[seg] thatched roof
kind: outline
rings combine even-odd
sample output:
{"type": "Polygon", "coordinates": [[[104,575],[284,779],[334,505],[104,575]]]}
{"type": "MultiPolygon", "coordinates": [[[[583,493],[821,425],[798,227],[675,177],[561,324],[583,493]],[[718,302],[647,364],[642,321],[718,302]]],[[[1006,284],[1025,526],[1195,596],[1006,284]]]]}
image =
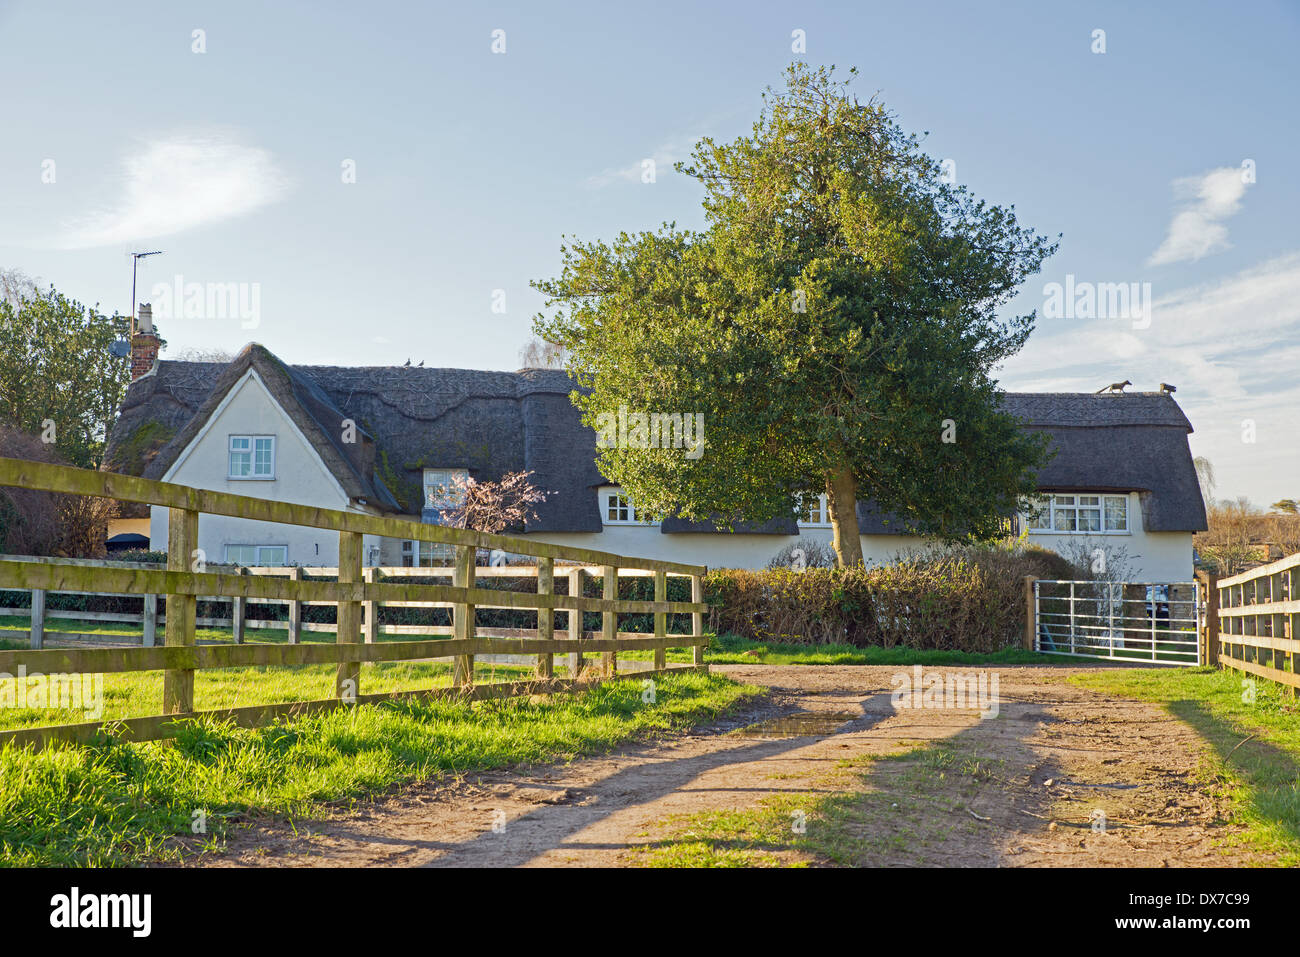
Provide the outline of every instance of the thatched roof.
{"type": "Polygon", "coordinates": [[[1033,427],[1049,434],[1057,454],[1037,475],[1041,491],[1135,491],[1139,493],[1146,531],[1199,531],[1207,529],[1205,509],[1187,437],[1194,430],[1173,397],[1164,393],[1105,394],[1097,395],[1077,394],[1011,393],[1005,396],[1005,408],[1033,427]]]}
{"type": "MultiPolygon", "coordinates": [[[[1187,439],[1193,428],[1172,396],[1166,393],[1090,394],[1068,393],[1005,393],[1002,408],[1022,420],[1026,427],[1048,434],[1054,455],[1036,476],[1040,492],[1139,492],[1145,531],[1199,531],[1207,528],[1204,504],[1187,439]]],[[[903,524],[899,519],[875,512],[868,503],[858,503],[858,517],[863,534],[899,533],[903,524]]]]}
{"type": "MultiPolygon", "coordinates": [[[[595,433],[583,425],[570,399],[573,384],[563,371],[533,369],[509,372],[403,367],[288,366],[260,345],[252,344],[228,364],[160,360],[153,372],[130,384],[119,419],[109,437],[105,469],[156,478],[163,475],[228,392],[250,368],[255,369],[349,495],[386,511],[419,515],[423,468],[465,468],[478,480],[493,480],[510,471],[532,470],[534,484],[549,494],[529,532],[596,532],[603,528],[593,489],[606,482],[595,465],[595,433]],[[341,442],[343,420],[352,419],[360,432],[354,445],[341,442]]],[[[1142,494],[1146,529],[1160,531],[1204,529],[1204,511],[1186,437],[1192,428],[1170,395],[1007,394],[1007,409],[1052,436],[1058,454],[1038,477],[1043,490],[1087,489],[1137,491],[1142,494]]],[[[863,502],[858,508],[864,534],[900,532],[863,502]]],[[[735,528],[739,532],[798,534],[793,517],[735,528]]],[[[664,533],[714,530],[709,524],[670,518],[661,525],[664,533]]]]}

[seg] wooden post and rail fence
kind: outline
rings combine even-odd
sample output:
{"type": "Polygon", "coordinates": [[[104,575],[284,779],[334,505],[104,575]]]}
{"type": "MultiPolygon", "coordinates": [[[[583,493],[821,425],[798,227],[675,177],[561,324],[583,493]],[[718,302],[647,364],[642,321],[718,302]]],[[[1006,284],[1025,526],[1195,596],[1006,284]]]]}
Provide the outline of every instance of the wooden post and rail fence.
{"type": "MultiPolygon", "coordinates": [[[[136,741],[172,736],[177,719],[210,716],[249,726],[340,707],[402,697],[501,697],[586,686],[581,677],[587,654],[601,654],[600,680],[616,677],[619,651],[649,651],[655,656],[651,670],[633,672],[638,678],[678,670],[704,670],[703,566],[629,556],[385,517],[242,496],[122,475],[0,457],[0,485],[154,505],[168,510],[168,558],[165,568],[146,568],[126,563],[0,559],[0,590],[32,591],[33,645],[43,627],[45,594],[55,592],[145,596],[142,648],[40,648],[0,652],[0,674],[56,675],[164,671],[162,713],[109,722],[113,734],[136,741]],[[199,514],[334,530],[340,534],[336,581],[311,580],[294,568],[283,577],[197,570],[199,514]],[[208,597],[238,600],[237,618],[253,600],[288,602],[290,635],[302,629],[302,604],[327,603],[337,606],[334,644],[197,644],[196,601],[208,597]],[[336,695],[330,699],[195,712],[195,671],[246,666],[290,666],[336,664],[336,695]],[[379,580],[361,565],[364,535],[451,545],[455,554],[451,585],[379,580]],[[453,657],[453,687],[379,694],[362,694],[361,664],[453,657]],[[452,608],[452,637],[428,640],[380,641],[376,609],[385,604],[452,608]],[[499,570],[475,568],[479,548],[536,558],[537,591],[521,592],[481,587],[476,578],[499,570]],[[474,684],[475,655],[536,655],[535,681],[474,684]],[[475,627],[476,608],[535,610],[538,625],[523,637],[489,637],[475,627]],[[621,571],[655,577],[653,601],[618,599],[617,581],[621,571]],[[619,632],[618,615],[653,615],[653,635],[619,632]],[[601,598],[583,598],[581,586],[587,567],[601,568],[604,581],[601,598]],[[668,576],[691,578],[691,602],[667,601],[668,576]],[[156,628],[158,595],[166,599],[163,645],[148,646],[151,618],[156,628]],[[669,647],[693,647],[693,665],[669,668],[665,653],[669,647]],[[582,566],[568,571],[569,595],[555,592],[556,560],[582,566]],[[691,634],[667,634],[669,614],[691,615],[691,634]],[[583,612],[601,614],[600,637],[584,637],[583,612]],[[554,654],[570,654],[571,679],[554,678],[554,654]],[[555,637],[554,613],[567,611],[568,637],[555,637]]],[[[90,740],[103,733],[104,721],[0,731],[0,745],[90,740]]],[[[437,569],[413,568],[412,574],[429,575],[437,569]]]]}
{"type": "Polygon", "coordinates": [[[1210,639],[1219,665],[1282,684],[1294,697],[1300,684],[1300,552],[1235,575],[1218,579],[1211,594],[1216,607],[1207,607],[1207,620],[1214,623],[1210,639]]]}

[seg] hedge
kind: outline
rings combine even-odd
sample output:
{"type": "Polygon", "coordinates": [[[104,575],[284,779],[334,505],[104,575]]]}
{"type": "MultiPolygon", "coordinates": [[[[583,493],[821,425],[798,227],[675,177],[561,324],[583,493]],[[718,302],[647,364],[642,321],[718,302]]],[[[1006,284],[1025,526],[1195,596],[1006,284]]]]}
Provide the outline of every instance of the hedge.
{"type": "Polygon", "coordinates": [[[1052,552],[1035,548],[1016,550],[971,548],[900,559],[896,564],[850,569],[775,569],[756,571],[721,569],[710,572],[704,584],[711,628],[718,634],[733,633],[752,640],[815,644],[829,643],[931,650],[994,651],[1020,642],[1025,626],[1024,577],[1071,578],[1076,574],[1069,562],[1052,552]]]}
{"type": "MultiPolygon", "coordinates": [[[[1023,578],[1027,575],[1051,579],[1079,577],[1066,559],[1038,547],[1018,549],[969,548],[900,559],[896,564],[844,570],[823,568],[750,570],[720,569],[709,572],[703,580],[709,630],[757,640],[813,644],[828,643],[985,652],[1017,644],[1024,630],[1023,578]]],[[[48,608],[139,613],[140,596],[50,595],[48,608]]],[[[380,624],[450,625],[450,609],[380,608],[380,624]]],[[[536,613],[509,609],[480,609],[476,618],[480,627],[534,628],[536,613]]],[[[653,600],[653,578],[621,578],[618,591],[621,599],[653,600]]],[[[534,591],[536,577],[485,579],[480,585],[514,591],[534,591]]],[[[651,632],[652,615],[619,615],[620,631],[651,632]]],[[[282,622],[288,615],[286,606],[252,605],[250,618],[282,622]]],[[[688,579],[669,577],[668,600],[690,601],[688,579]]],[[[335,609],[330,605],[303,608],[305,621],[334,622],[335,609]]],[[[0,591],[0,606],[28,607],[31,592],[0,591]]],[[[222,617],[229,614],[229,603],[199,603],[198,617],[222,617]]],[[[690,633],[690,615],[669,615],[669,634],[690,633]]],[[[585,577],[583,593],[588,597],[601,597],[601,581],[585,577]]],[[[585,613],[584,628],[599,631],[600,613],[585,613]]],[[[567,614],[555,614],[556,632],[567,628],[567,614]]],[[[567,591],[561,567],[557,571],[557,591],[567,591]]],[[[411,583],[435,580],[415,577],[402,579],[411,583]]]]}

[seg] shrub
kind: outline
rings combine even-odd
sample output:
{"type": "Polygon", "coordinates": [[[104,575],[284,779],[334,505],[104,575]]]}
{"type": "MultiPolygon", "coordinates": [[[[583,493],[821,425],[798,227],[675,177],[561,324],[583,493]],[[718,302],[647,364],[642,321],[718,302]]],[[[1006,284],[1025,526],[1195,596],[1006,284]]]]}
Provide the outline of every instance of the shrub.
{"type": "Polygon", "coordinates": [[[1072,565],[1058,555],[1038,548],[1003,549],[970,547],[905,556],[894,564],[868,568],[746,571],[725,569],[710,572],[705,581],[705,600],[711,605],[709,620],[715,633],[731,632],[750,639],[817,644],[845,643],[857,646],[904,647],[917,650],[957,650],[988,653],[1019,642],[1024,629],[1024,577],[1073,578],[1076,573],[1072,565]]]}
{"type": "Polygon", "coordinates": [[[798,541],[788,545],[776,553],[767,565],[767,569],[788,568],[799,570],[809,568],[833,568],[836,563],[834,551],[829,545],[816,540],[801,537],[798,541]]]}
{"type": "MultiPolygon", "coordinates": [[[[116,503],[110,499],[56,493],[18,487],[0,488],[0,552],[23,555],[101,558],[105,555],[106,528],[118,509],[116,503]]],[[[38,462],[65,464],[48,444],[7,424],[0,423],[0,456],[38,462]]]]}

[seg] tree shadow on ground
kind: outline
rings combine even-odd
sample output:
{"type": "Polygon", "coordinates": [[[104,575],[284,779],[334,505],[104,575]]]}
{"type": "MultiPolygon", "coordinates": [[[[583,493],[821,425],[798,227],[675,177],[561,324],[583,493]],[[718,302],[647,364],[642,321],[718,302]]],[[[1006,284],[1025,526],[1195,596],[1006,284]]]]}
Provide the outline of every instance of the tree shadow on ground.
{"type": "Polygon", "coordinates": [[[1252,729],[1215,715],[1204,701],[1184,699],[1169,702],[1167,706],[1172,714],[1192,727],[1212,748],[1215,754],[1241,780],[1245,793],[1246,814],[1270,825],[1292,842],[1300,844],[1300,763],[1292,753],[1274,744],[1257,739],[1252,729]]]}

